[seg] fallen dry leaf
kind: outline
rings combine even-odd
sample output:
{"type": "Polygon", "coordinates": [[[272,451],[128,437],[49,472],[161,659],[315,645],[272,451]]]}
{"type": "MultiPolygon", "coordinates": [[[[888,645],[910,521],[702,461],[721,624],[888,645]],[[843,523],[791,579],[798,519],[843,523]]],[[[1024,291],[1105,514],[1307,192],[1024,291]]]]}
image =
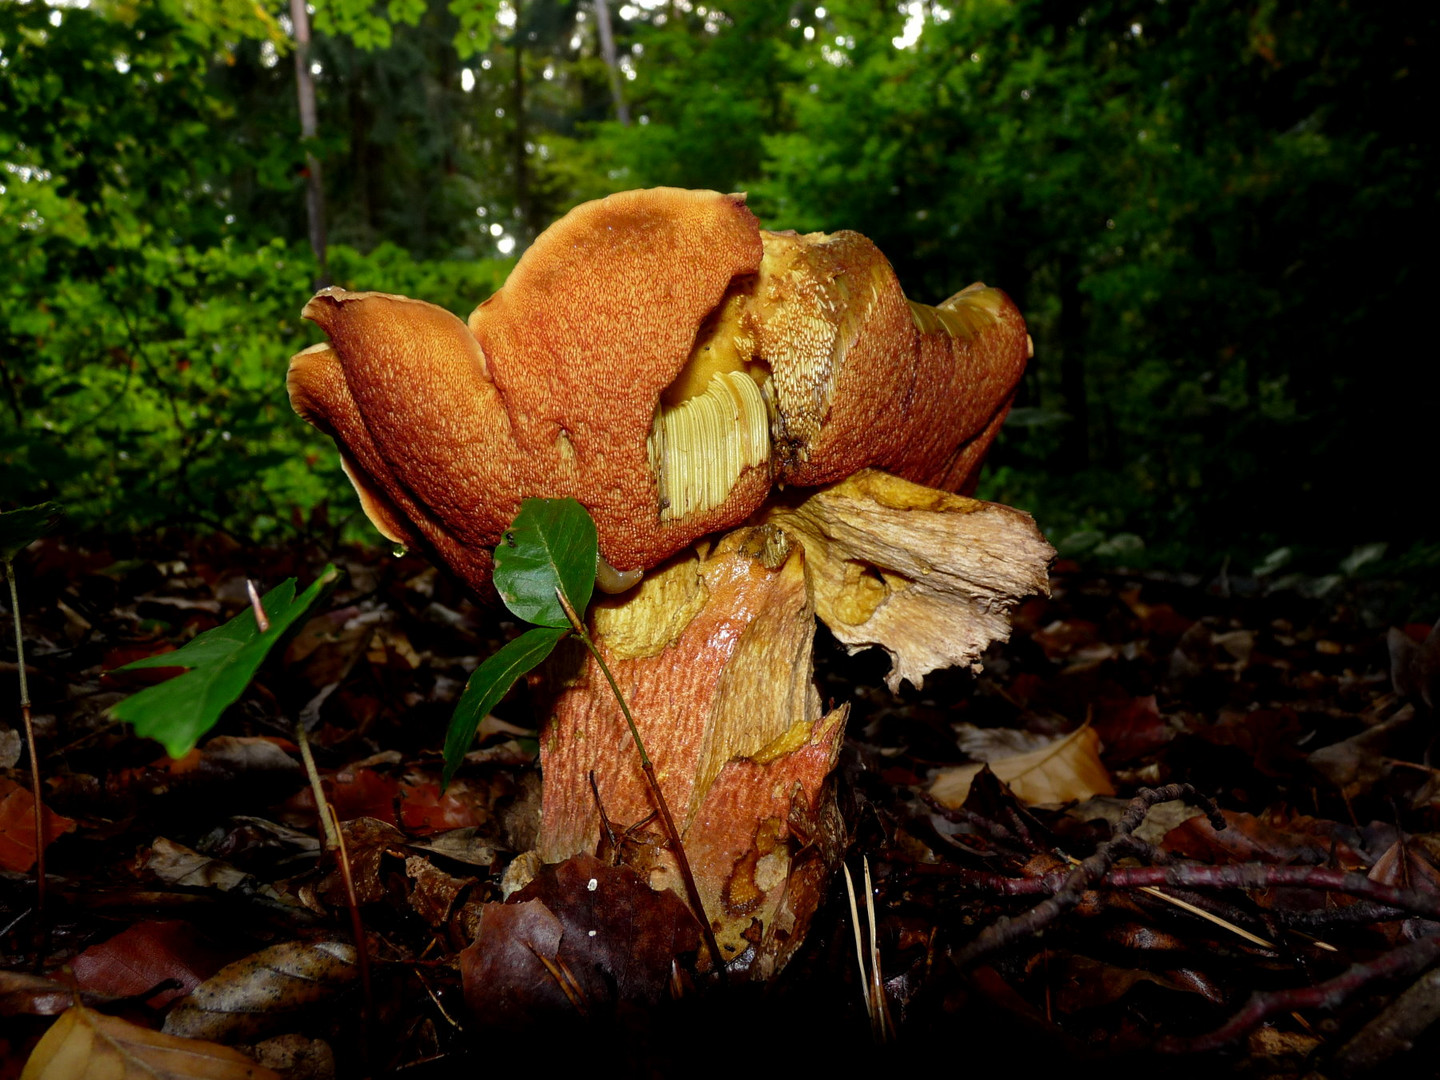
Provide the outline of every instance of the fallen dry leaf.
{"type": "MultiPolygon", "coordinates": [[[[1029,752],[990,760],[988,764],[993,773],[1010,788],[1017,798],[1030,805],[1055,805],[1116,793],[1110,778],[1099,757],[1100,741],[1093,728],[1086,724],[1069,735],[1029,752]]],[[[938,770],[931,784],[931,795],[945,806],[958,807],[964,802],[974,778],[987,762],[938,770]]]]}
{"type": "Polygon", "coordinates": [[[250,875],[223,861],[203,854],[163,837],[157,837],[146,859],[145,868],[159,880],[167,884],[199,888],[213,888],[225,893],[254,880],[250,875]]]}
{"type": "Polygon", "coordinates": [[[1252,862],[1299,865],[1330,865],[1349,870],[1359,870],[1366,860],[1337,834],[1332,823],[1298,817],[1289,821],[1273,822],[1249,813],[1221,810],[1227,827],[1218,833],[1204,816],[1193,817],[1166,833],[1161,846],[1173,854],[1217,864],[1252,862]]]}
{"type": "Polygon", "coordinates": [[[19,732],[10,728],[0,729],[0,768],[13,768],[19,763],[22,747],[22,740],[19,732]]]}
{"type": "Polygon", "coordinates": [[[289,1028],[302,1010],[333,995],[356,977],[354,946],[339,942],[287,942],[267,948],[223,968],[173,1007],[163,1027],[167,1033],[189,1037],[249,1041],[289,1028]]]}
{"type": "Polygon", "coordinates": [[[512,903],[484,904],[475,942],[459,954],[466,1002],[472,1014],[484,1024],[507,1027],[530,1026],[555,1016],[590,1015],[619,1003],[654,1005],[669,995],[673,960],[699,946],[693,916],[674,893],[652,890],[632,868],[611,866],[583,853],[557,865],[545,867],[512,903]]]}
{"type": "MultiPolygon", "coordinates": [[[[1418,632],[1413,636],[1405,630],[1391,628],[1386,637],[1390,655],[1392,681],[1396,692],[1413,702],[1433,708],[1440,697],[1440,620],[1422,638],[1418,632]]],[[[1417,632],[1424,629],[1416,626],[1417,632]]]]}
{"type": "Polygon", "coordinates": [[[194,926],[186,922],[171,920],[139,923],[104,941],[88,948],[74,958],[71,965],[78,989],[123,997],[130,997],[146,993],[170,979],[175,985],[150,997],[147,1004],[156,1009],[191,991],[220,966],[225,958],[212,946],[203,941],[194,926]]]}
{"type": "Polygon", "coordinates": [[[279,1072],[288,1080],[336,1080],[335,1053],[328,1043],[320,1039],[312,1039],[296,1032],[274,1037],[247,1048],[261,1065],[279,1072]]]}
{"type": "Polygon", "coordinates": [[[1168,972],[1152,971],[1144,968],[1113,965],[1084,955],[1044,953],[1039,956],[1035,965],[1054,986],[1053,1001],[1055,1010],[1065,1014],[1098,1007],[1116,1001],[1128,994],[1139,984],[1147,984],[1182,993],[1201,993],[1201,988],[1168,972]]]}
{"type": "Polygon", "coordinates": [[[75,996],[73,987],[42,976],[15,971],[0,970],[0,1016],[33,1015],[56,1015],[71,1007],[75,996]]]}
{"type": "MultiPolygon", "coordinates": [[[[28,872],[36,862],[35,840],[34,797],[28,789],[8,779],[0,778],[0,869],[21,873],[28,872]]],[[[43,813],[43,823],[46,848],[62,834],[73,831],[76,826],[75,821],[55,813],[46,807],[43,813]]]]}
{"type": "Polygon", "coordinates": [[[279,1074],[262,1067],[238,1051],[225,1046],[151,1030],[77,1005],[64,1013],[37,1044],[21,1074],[21,1080],[280,1080],[279,1074]]]}
{"type": "Polygon", "coordinates": [[[475,942],[458,954],[466,1003],[472,1015],[482,1024],[504,1027],[525,1027],[535,1023],[537,1017],[567,1013],[579,1007],[566,992],[576,993],[576,988],[565,984],[556,960],[564,926],[542,901],[538,900],[484,905],[475,942]]]}

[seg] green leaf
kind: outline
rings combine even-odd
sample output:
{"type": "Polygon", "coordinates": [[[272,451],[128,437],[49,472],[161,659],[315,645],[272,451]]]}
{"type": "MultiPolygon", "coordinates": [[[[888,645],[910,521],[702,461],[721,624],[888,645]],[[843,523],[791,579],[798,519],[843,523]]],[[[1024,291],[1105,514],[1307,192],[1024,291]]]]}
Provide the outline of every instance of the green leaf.
{"type": "Polygon", "coordinates": [[[448,10],[458,18],[459,29],[452,40],[459,59],[464,60],[489,48],[493,33],[493,27],[498,7],[498,0],[450,0],[448,10]]]}
{"type": "Polygon", "coordinates": [[[443,784],[447,786],[472,742],[480,722],[504,696],[516,680],[543,661],[567,632],[568,628],[534,627],[504,646],[484,661],[471,676],[453,715],[446,735],[444,755],[443,784]]]}
{"type": "Polygon", "coordinates": [[[54,528],[63,512],[63,508],[54,501],[0,513],[0,562],[11,563],[18,554],[36,540],[54,528]]]}
{"type": "Polygon", "coordinates": [[[132,724],[137,734],[158,740],[172,757],[184,756],[218,721],[224,710],[239,697],[270,650],[339,578],[339,571],[329,565],[302,595],[295,597],[296,579],[289,579],[266,594],[261,601],[270,626],[264,633],[259,632],[252,609],[221,626],[199,635],[179,650],[138,660],[117,670],[163,667],[184,667],[192,670],[161,684],[140,691],[111,708],[113,717],[132,724]]]}
{"type": "Polygon", "coordinates": [[[506,607],[519,618],[541,626],[569,628],[570,624],[554,592],[558,585],[577,614],[584,615],[593,590],[598,556],[597,530],[587,511],[574,499],[561,499],[526,499],[495,551],[494,583],[506,607]]]}

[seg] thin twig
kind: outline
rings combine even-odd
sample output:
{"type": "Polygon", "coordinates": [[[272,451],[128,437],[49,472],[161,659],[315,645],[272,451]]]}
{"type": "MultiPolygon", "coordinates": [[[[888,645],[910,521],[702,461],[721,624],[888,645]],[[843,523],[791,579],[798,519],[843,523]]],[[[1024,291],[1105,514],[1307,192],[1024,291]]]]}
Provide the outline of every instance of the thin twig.
{"type": "MultiPolygon", "coordinates": [[[[1317,927],[1349,923],[1367,924],[1414,916],[1440,922],[1440,899],[1432,895],[1375,882],[1361,874],[1327,868],[1249,863],[1227,866],[1181,864],[1165,867],[1137,867],[1112,869],[1096,880],[1093,886],[1128,890],[1164,886],[1195,890],[1297,888],[1346,893],[1370,902],[1366,907],[1307,912],[1276,912],[1277,919],[1301,927],[1317,927]]],[[[937,870],[916,866],[911,871],[941,874],[956,880],[973,890],[1004,896],[1044,896],[1058,893],[1073,874],[1067,871],[1054,871],[1028,878],[1014,878],[990,872],[937,870]]]]}
{"type": "Polygon", "coordinates": [[[705,911],[683,845],[681,837],[664,796],[635,721],[613,675],[568,599],[560,588],[556,586],[555,593],[572,628],[594,658],[613,691],[637,748],[644,774],[671,845],[686,893],[717,974],[725,972],[725,962],[705,911]]]}
{"type": "Polygon", "coordinates": [[[328,802],[324,794],[323,787],[311,750],[303,721],[296,721],[296,737],[302,760],[310,785],[323,835],[326,850],[335,850],[340,844],[339,832],[334,827],[327,813],[328,802]]]}
{"type": "MultiPolygon", "coordinates": [[[[1241,927],[1230,920],[1206,910],[1184,899],[1170,895],[1153,886],[1143,886],[1138,890],[1165,903],[1185,911],[1236,935],[1262,948],[1270,950],[1278,950],[1279,946],[1269,940],[1241,927]]],[[[1067,856],[1067,861],[1073,864],[1078,864],[1079,860],[1067,856]]]]}
{"type": "Polygon", "coordinates": [[[1373,881],[1362,874],[1321,867],[1283,866],[1253,863],[1228,866],[1209,866],[1184,864],[1168,867],[1114,869],[1104,877],[1104,883],[1110,887],[1133,888],[1166,884],[1187,888],[1265,889],[1279,887],[1305,888],[1346,893],[1431,920],[1440,921],[1440,897],[1373,881]]]}
{"type": "Polygon", "coordinates": [[[258,631],[262,634],[268,632],[270,623],[263,607],[262,601],[254,581],[247,577],[246,586],[248,595],[255,618],[258,631]]]}
{"type": "Polygon", "coordinates": [[[927,793],[921,793],[920,798],[936,813],[951,822],[972,826],[979,833],[993,842],[1020,852],[1032,853],[1043,848],[1038,848],[1029,837],[1021,838],[1001,823],[994,821],[964,807],[948,807],[927,793]]]}
{"type": "Polygon", "coordinates": [[[13,561],[6,558],[4,564],[10,595],[15,634],[21,717],[27,746],[33,802],[36,885],[37,942],[43,938],[45,931],[46,872],[45,868],[44,811],[38,758],[28,688],[18,590],[13,561]]]}
{"type": "Polygon", "coordinates": [[[1205,1052],[1223,1047],[1241,1038],[1271,1015],[1301,1009],[1333,1009],[1350,1000],[1355,993],[1377,980],[1391,980],[1415,975],[1440,958],[1440,934],[1405,944],[1368,963],[1353,965],[1340,975],[1315,985],[1252,995],[1246,1005],[1221,1027],[1207,1034],[1190,1038],[1168,1037],[1159,1041],[1158,1048],[1163,1052],[1181,1054],[1205,1052]]]}
{"type": "MultiPolygon", "coordinates": [[[[322,816],[328,816],[337,838],[336,852],[338,865],[344,884],[355,943],[358,968],[361,980],[366,1019],[366,1031],[370,1030],[378,1016],[375,1005],[370,974],[367,940],[360,912],[357,894],[338,816],[328,801],[323,807],[322,816]]],[[[366,1044],[368,1060],[369,1041],[367,1037],[366,1044]]]]}
{"type": "MultiPolygon", "coordinates": [[[[988,926],[968,945],[956,955],[956,963],[963,967],[1010,943],[1038,932],[1068,910],[1079,904],[1084,895],[1108,875],[1119,859],[1149,845],[1134,840],[1131,834],[1143,821],[1150,808],[1162,802],[1185,798],[1200,806],[1216,830],[1225,828],[1225,822],[1214,802],[1200,795],[1188,784],[1172,784],[1158,789],[1141,789],[1131,801],[1125,813],[1112,829],[1112,838],[1061,878],[1052,895],[1023,914],[1012,919],[1003,918],[988,926]]],[[[1177,867],[1164,867],[1166,873],[1177,867]]]]}

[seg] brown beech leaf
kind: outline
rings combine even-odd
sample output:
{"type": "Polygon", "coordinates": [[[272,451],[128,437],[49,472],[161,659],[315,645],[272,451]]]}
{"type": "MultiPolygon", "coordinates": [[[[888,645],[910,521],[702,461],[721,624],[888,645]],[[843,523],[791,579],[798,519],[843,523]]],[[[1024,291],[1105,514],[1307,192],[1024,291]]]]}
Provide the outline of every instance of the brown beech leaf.
{"type": "Polygon", "coordinates": [[[1390,653],[1392,680],[1396,692],[1413,702],[1433,709],[1440,698],[1440,620],[1427,632],[1420,626],[1405,629],[1391,628],[1386,637],[1390,653]]]}
{"type": "MultiPolygon", "coordinates": [[[[34,797],[28,789],[6,778],[0,778],[0,869],[21,873],[29,871],[36,862],[35,840],[34,797]]],[[[42,813],[46,848],[59,836],[75,829],[76,824],[73,820],[54,813],[47,806],[42,813]]]]}
{"type": "Polygon", "coordinates": [[[21,1074],[21,1080],[173,1080],[280,1080],[279,1074],[262,1067],[238,1051],[214,1043],[158,1032],[77,1005],[64,1013],[37,1044],[21,1074]]]}
{"type": "Polygon", "coordinates": [[[1094,702],[1093,720],[1095,729],[1105,746],[1107,758],[1113,762],[1138,760],[1153,752],[1173,738],[1175,731],[1158,711],[1156,696],[1152,694],[1142,697],[1105,699],[1094,702]]]}
{"type": "Polygon", "coordinates": [[[251,876],[226,862],[203,854],[163,837],[156,837],[146,858],[145,868],[166,884],[200,888],[211,888],[226,892],[255,881],[251,876]]]}
{"type": "MultiPolygon", "coordinates": [[[[1049,805],[1089,799],[1097,795],[1113,795],[1115,790],[1099,755],[1099,738],[1091,727],[1085,725],[1069,735],[1026,753],[991,759],[988,764],[993,773],[1008,786],[1022,802],[1032,805],[1049,805]]],[[[946,806],[962,806],[972,782],[985,764],[975,764],[938,770],[931,784],[931,795],[946,806]]]]}
{"type": "Polygon", "coordinates": [[[298,1014],[308,1007],[337,993],[356,977],[354,946],[338,942],[286,942],[266,948],[222,969],[174,1006],[164,1023],[165,1032],[193,1038],[250,1041],[292,1027],[298,1014]]]}
{"type": "MultiPolygon", "coordinates": [[[[341,830],[349,857],[352,878],[359,904],[381,902],[387,894],[382,867],[387,859],[403,860],[408,855],[405,836],[393,823],[369,817],[342,821],[341,830]]],[[[341,907],[346,903],[344,878],[337,868],[330,871],[320,883],[317,892],[327,902],[341,907]]]]}
{"type": "Polygon", "coordinates": [[[201,940],[194,927],[185,921],[142,921],[111,938],[88,948],[74,958],[71,965],[78,989],[123,997],[140,995],[168,979],[178,984],[149,998],[148,1005],[158,1008],[191,991],[222,965],[224,959],[218,951],[201,940]]]}
{"type": "Polygon", "coordinates": [[[288,1080],[336,1080],[337,1075],[333,1049],[325,1040],[309,1038],[297,1032],[278,1036],[247,1047],[261,1065],[277,1070],[288,1080]]]}
{"type": "Polygon", "coordinates": [[[1370,880],[1433,895],[1440,892],[1440,871],[1413,845],[1402,838],[1397,840],[1384,852],[1367,873],[1370,880]]]}
{"type": "Polygon", "coordinates": [[[433,928],[439,930],[445,927],[458,905],[477,883],[475,877],[455,878],[432,865],[428,860],[418,855],[411,855],[405,861],[406,876],[414,883],[408,899],[411,908],[433,928]]]}
{"type": "Polygon", "coordinates": [[[461,952],[459,958],[466,1003],[472,1015],[484,1024],[505,1027],[527,1027],[546,1014],[564,1013],[576,1008],[561,981],[564,977],[555,961],[565,927],[540,899],[521,902],[484,905],[475,942],[461,952]]]}
{"type": "Polygon", "coordinates": [[[1218,833],[1204,816],[1193,817],[1166,833],[1162,847],[1173,853],[1218,864],[1255,861],[1304,865],[1333,865],[1349,870],[1361,869],[1367,860],[1342,839],[1334,822],[1300,816],[1273,822],[1251,814],[1221,810],[1227,827],[1218,833]]]}
{"type": "Polygon", "coordinates": [[[673,959],[680,953],[693,952],[699,944],[698,930],[687,906],[673,891],[656,891],[629,866],[611,866],[583,853],[542,871],[516,898],[521,899],[541,898],[566,929],[557,955],[578,973],[588,973],[598,994],[613,986],[617,999],[629,1003],[659,1001],[668,994],[673,959]]]}
{"type": "Polygon", "coordinates": [[[476,941],[460,955],[467,1007],[483,1023],[511,1027],[545,1022],[546,1017],[592,1015],[615,1004],[654,1004],[668,995],[674,957],[698,948],[698,930],[685,904],[669,891],[656,892],[630,867],[614,867],[584,853],[555,866],[546,866],[512,903],[484,905],[476,941]]]}

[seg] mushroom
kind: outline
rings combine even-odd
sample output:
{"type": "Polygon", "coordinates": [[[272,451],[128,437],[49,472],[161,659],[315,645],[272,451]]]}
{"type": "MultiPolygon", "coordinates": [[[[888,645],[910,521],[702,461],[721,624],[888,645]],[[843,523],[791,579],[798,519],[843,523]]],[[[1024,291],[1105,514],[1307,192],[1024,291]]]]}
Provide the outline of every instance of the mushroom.
{"type": "MultiPolygon", "coordinates": [[[[463,322],[438,307],[390,294],[321,290],[303,310],[331,339],[292,358],[287,386],[296,412],[334,438],[366,514],[390,540],[421,545],[482,595],[492,590],[490,552],[526,497],[575,497],[599,528],[601,586],[630,591],[592,605],[589,628],[628,698],[682,835],[704,908],[727,959],[761,977],[779,969],[799,942],[843,848],[843,832],[827,780],[841,745],[848,705],[823,712],[810,668],[815,614],[851,649],[880,643],[893,655],[892,688],[946,664],[975,663],[988,641],[1008,636],[1008,611],[1020,597],[1044,589],[1051,551],[1024,513],[963,497],[1005,415],[1031,347],[1021,314],[1001,291],[976,284],[932,308],[906,299],[887,261],[863,235],[762,231],[739,195],[661,189],[623,193],[577,207],[538,238],[500,290],[463,322]]],[[[539,853],[548,862],[600,848],[647,870],[657,888],[676,883],[674,856],[663,846],[631,739],[595,661],[579,650],[558,652],[546,668],[541,755],[544,788],[539,853]]]]}
{"type": "Polygon", "coordinates": [[[482,594],[490,591],[491,550],[526,497],[575,497],[596,519],[603,558],[620,573],[646,570],[703,537],[745,522],[776,485],[817,486],[873,466],[917,482],[956,490],[968,484],[1004,416],[1030,350],[1022,318],[1002,292],[975,285],[935,308],[907,302],[888,263],[871,242],[854,232],[800,235],[762,231],[739,195],[657,188],[623,193],[579,206],[542,234],[516,265],[505,285],[464,322],[433,304],[383,293],[323,289],[303,309],[331,339],[291,358],[287,389],[296,412],[335,439],[364,510],[381,533],[397,543],[421,544],[482,594]]]}

